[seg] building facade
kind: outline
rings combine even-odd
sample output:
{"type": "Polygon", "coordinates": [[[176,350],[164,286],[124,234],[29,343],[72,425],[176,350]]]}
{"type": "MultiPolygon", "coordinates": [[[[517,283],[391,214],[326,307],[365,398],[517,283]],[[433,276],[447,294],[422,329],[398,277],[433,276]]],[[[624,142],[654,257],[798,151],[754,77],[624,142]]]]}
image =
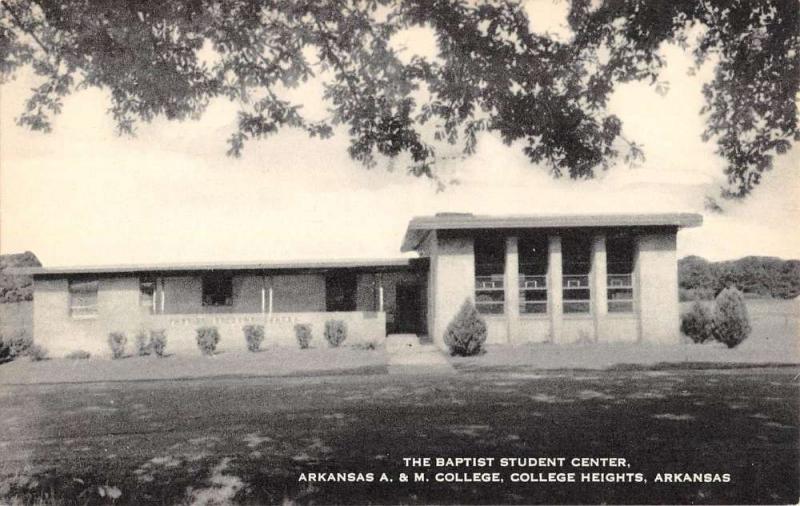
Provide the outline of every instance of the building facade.
{"type": "Polygon", "coordinates": [[[442,346],[446,327],[466,299],[473,302],[488,324],[488,343],[556,342],[627,342],[678,343],[679,317],[676,245],[678,229],[702,224],[701,216],[693,214],[526,216],[495,217],[453,213],[411,219],[400,250],[416,253],[419,257],[376,261],[100,267],[28,270],[34,279],[34,339],[56,357],[80,349],[99,355],[108,354],[107,337],[110,332],[124,332],[131,341],[138,332],[163,329],[167,332],[170,353],[196,351],[195,332],[201,326],[216,326],[222,334],[221,349],[245,349],[242,327],[248,324],[264,324],[267,344],[295,345],[294,325],[309,324],[319,344],[326,320],[344,320],[348,327],[348,343],[379,341],[392,334],[415,334],[442,346]]]}

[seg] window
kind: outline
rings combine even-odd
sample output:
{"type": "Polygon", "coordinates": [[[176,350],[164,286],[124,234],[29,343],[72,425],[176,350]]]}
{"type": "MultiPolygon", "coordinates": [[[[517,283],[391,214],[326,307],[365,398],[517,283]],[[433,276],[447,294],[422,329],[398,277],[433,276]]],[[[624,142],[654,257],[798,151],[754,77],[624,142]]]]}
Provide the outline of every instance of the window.
{"type": "Polygon", "coordinates": [[[356,301],[357,279],[356,274],[347,271],[331,274],[326,277],[326,310],[329,312],[348,312],[356,310],[356,301]]]}
{"type": "Polygon", "coordinates": [[[520,237],[518,250],[519,256],[519,266],[520,314],[547,314],[547,282],[548,260],[548,240],[546,236],[532,236],[530,237],[520,237]]]}
{"type": "Polygon", "coordinates": [[[562,280],[563,296],[563,307],[564,313],[589,313],[591,304],[591,291],[589,282],[591,267],[591,258],[592,252],[591,237],[574,235],[570,235],[562,237],[562,252],[563,276],[562,280]]]}
{"type": "Polygon", "coordinates": [[[232,277],[228,275],[208,275],[203,277],[202,288],[202,300],[203,306],[230,306],[233,302],[233,296],[232,277]]]}
{"type": "Polygon", "coordinates": [[[634,308],[633,276],[634,264],[634,241],[632,237],[627,235],[608,236],[606,243],[607,257],[607,277],[608,313],[624,313],[633,312],[634,308]]]}
{"type": "Polygon", "coordinates": [[[84,279],[79,280],[69,280],[68,285],[70,314],[72,318],[93,318],[97,316],[98,311],[97,307],[98,291],[99,282],[95,279],[90,280],[84,279]]]}
{"type": "Polygon", "coordinates": [[[149,276],[140,277],[139,291],[140,289],[140,306],[143,308],[147,308],[152,313],[156,313],[156,289],[157,283],[156,278],[149,276]]]}
{"type": "Polygon", "coordinates": [[[503,236],[490,235],[475,238],[475,293],[476,307],[479,312],[485,314],[504,314],[505,310],[504,282],[505,262],[505,240],[503,236]]]}

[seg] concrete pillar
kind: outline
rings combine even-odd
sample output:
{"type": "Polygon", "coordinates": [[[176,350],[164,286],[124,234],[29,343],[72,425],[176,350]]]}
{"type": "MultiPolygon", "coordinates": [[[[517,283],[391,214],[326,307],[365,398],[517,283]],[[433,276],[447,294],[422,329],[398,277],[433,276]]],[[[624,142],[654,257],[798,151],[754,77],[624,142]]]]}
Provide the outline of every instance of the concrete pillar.
{"type": "Polygon", "coordinates": [[[640,236],[638,240],[638,256],[637,260],[639,297],[641,341],[660,344],[677,344],[680,340],[679,323],[678,281],[676,243],[676,231],[640,236]]]}
{"type": "Polygon", "coordinates": [[[506,237],[505,265],[504,279],[505,307],[505,312],[507,324],[507,334],[509,343],[513,342],[519,339],[519,319],[520,315],[519,306],[519,268],[518,237],[506,237]]]}
{"type": "Polygon", "coordinates": [[[607,337],[601,335],[602,322],[607,314],[608,310],[607,297],[607,264],[606,237],[603,233],[593,237],[592,248],[592,260],[591,275],[592,281],[591,286],[592,308],[592,312],[594,323],[594,335],[595,341],[603,341],[607,337]]]}
{"type": "Polygon", "coordinates": [[[550,317],[550,331],[551,341],[555,343],[560,343],[562,338],[563,316],[563,305],[562,276],[563,272],[562,263],[562,252],[561,237],[557,235],[550,235],[548,243],[548,310],[550,317]]]}
{"type": "Polygon", "coordinates": [[[433,250],[431,258],[431,280],[435,285],[432,291],[434,300],[433,305],[434,310],[431,340],[440,347],[444,347],[443,336],[447,326],[460,309],[464,301],[468,299],[474,303],[475,289],[474,240],[470,237],[437,237],[437,245],[433,250]]]}

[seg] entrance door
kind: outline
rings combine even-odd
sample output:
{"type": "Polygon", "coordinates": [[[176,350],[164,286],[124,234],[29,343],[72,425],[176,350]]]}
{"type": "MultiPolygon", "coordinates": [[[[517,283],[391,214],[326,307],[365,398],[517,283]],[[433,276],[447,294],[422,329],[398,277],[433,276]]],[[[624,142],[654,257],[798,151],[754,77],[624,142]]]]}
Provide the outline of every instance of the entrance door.
{"type": "Polygon", "coordinates": [[[396,286],[396,300],[395,331],[399,333],[425,334],[424,326],[423,297],[421,285],[405,285],[401,284],[396,286]]]}

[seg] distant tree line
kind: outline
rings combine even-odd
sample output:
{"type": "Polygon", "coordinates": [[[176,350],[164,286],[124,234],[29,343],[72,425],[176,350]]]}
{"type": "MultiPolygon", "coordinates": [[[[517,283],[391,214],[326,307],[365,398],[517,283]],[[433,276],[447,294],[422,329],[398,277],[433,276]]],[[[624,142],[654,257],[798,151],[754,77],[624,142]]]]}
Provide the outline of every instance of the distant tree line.
{"type": "Polygon", "coordinates": [[[7,303],[14,302],[29,301],[33,299],[33,282],[30,276],[11,275],[7,273],[7,268],[33,267],[38,267],[42,265],[33,253],[29,252],[16,254],[0,255],[0,303],[7,303]]]}
{"type": "Polygon", "coordinates": [[[796,297],[800,292],[800,260],[785,260],[774,257],[766,257],[750,256],[728,261],[712,262],[697,256],[689,256],[679,260],[679,281],[681,300],[704,299],[712,299],[726,287],[734,286],[745,294],[786,299],[796,297]]]}

